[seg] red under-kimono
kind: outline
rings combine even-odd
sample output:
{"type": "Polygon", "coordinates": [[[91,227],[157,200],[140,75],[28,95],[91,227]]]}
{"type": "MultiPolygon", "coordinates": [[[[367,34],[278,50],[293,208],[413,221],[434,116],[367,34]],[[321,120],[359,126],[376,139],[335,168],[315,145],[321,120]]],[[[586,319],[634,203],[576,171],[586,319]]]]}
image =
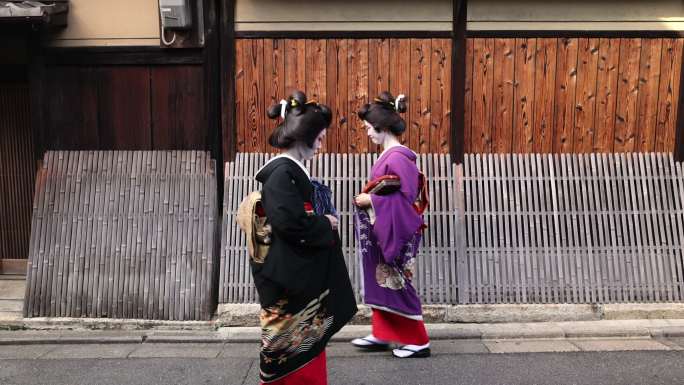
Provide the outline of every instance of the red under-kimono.
{"type": "MultiPolygon", "coordinates": [[[[273,382],[269,382],[268,385],[327,385],[327,374],[326,353],[323,351],[311,361],[301,368],[296,370],[285,377],[273,382]]],[[[266,385],[262,381],[261,385],[266,385]]]]}

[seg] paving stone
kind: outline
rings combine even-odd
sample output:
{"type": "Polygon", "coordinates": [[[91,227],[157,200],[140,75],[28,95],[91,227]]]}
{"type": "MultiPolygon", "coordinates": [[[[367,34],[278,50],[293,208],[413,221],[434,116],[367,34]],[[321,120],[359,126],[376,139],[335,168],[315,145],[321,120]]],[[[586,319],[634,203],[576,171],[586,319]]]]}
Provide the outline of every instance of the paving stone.
{"type": "Polygon", "coordinates": [[[225,342],[244,342],[261,341],[261,327],[227,327],[225,328],[220,328],[217,332],[221,339],[225,342]]]}
{"type": "Polygon", "coordinates": [[[151,343],[224,343],[221,335],[217,333],[163,333],[154,333],[146,336],[146,342],[151,343]]]}
{"type": "Polygon", "coordinates": [[[482,332],[479,325],[465,325],[443,324],[427,324],[426,326],[430,340],[447,339],[480,339],[482,336],[482,332]]]}
{"type": "Polygon", "coordinates": [[[488,349],[484,343],[478,340],[459,339],[457,340],[431,340],[431,350],[432,354],[476,354],[489,353],[488,349]]]}
{"type": "Polygon", "coordinates": [[[257,342],[251,342],[247,343],[228,343],[224,345],[220,354],[218,358],[251,358],[258,359],[260,351],[260,344],[257,342]]]}
{"type": "Polygon", "coordinates": [[[491,353],[518,353],[541,352],[566,352],[579,351],[579,348],[567,341],[558,339],[559,340],[493,340],[485,341],[484,343],[491,353]]]}
{"type": "Polygon", "coordinates": [[[579,339],[570,341],[584,351],[627,351],[650,350],[670,350],[669,347],[654,340],[650,339],[600,339],[579,339]]]}
{"type": "Polygon", "coordinates": [[[656,327],[661,327],[667,325],[664,323],[657,323],[650,320],[636,320],[634,321],[599,321],[577,322],[562,322],[557,325],[564,331],[565,337],[570,338],[629,337],[651,337],[650,329],[656,327]]]}
{"type": "Polygon", "coordinates": [[[683,349],[684,349],[684,337],[669,337],[671,338],[667,338],[667,340],[678,346],[683,349]]]}
{"type": "Polygon", "coordinates": [[[506,339],[529,338],[560,338],[564,337],[564,331],[554,323],[520,323],[516,324],[484,324],[480,326],[483,339],[506,339]]]}
{"type": "Polygon", "coordinates": [[[23,301],[25,293],[26,288],[26,284],[25,280],[8,280],[0,279],[0,299],[14,299],[18,300],[23,301]]]}
{"type": "Polygon", "coordinates": [[[221,344],[203,344],[185,343],[181,344],[155,343],[146,343],[141,345],[131,353],[129,354],[129,358],[214,358],[218,357],[222,350],[221,344]]]}
{"type": "Polygon", "coordinates": [[[684,351],[684,345],[681,345],[669,339],[662,337],[654,337],[654,340],[668,347],[672,350],[677,351],[684,351]]]}
{"type": "Polygon", "coordinates": [[[657,337],[655,336],[662,337],[684,337],[684,326],[668,326],[664,327],[659,327],[650,329],[651,336],[657,337]]]}
{"type": "Polygon", "coordinates": [[[44,344],[42,345],[10,345],[0,346],[0,359],[35,359],[42,356],[58,347],[58,345],[50,345],[44,344]]]}
{"type": "Polygon", "coordinates": [[[13,299],[0,299],[0,312],[15,313],[21,313],[23,310],[23,300],[13,299]]]}
{"type": "Polygon", "coordinates": [[[53,350],[41,357],[43,359],[76,359],[81,358],[104,359],[125,358],[132,352],[137,349],[140,345],[130,344],[107,344],[99,345],[79,344],[77,345],[62,345],[53,350]]]}

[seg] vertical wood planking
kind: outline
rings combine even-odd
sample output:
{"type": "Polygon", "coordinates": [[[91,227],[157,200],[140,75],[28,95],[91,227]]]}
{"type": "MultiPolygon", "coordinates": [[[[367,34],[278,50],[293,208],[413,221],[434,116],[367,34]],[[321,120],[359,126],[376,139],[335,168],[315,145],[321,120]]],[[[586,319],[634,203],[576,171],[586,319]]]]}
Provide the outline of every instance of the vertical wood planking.
{"type": "Polygon", "coordinates": [[[369,39],[368,69],[369,87],[368,93],[371,98],[380,94],[381,92],[390,90],[389,89],[390,54],[390,39],[369,39]]]}
{"type": "MultiPolygon", "coordinates": [[[[389,91],[390,52],[389,39],[369,39],[368,68],[368,94],[369,100],[377,96],[384,91],[389,91]]],[[[369,152],[380,152],[380,147],[369,140],[369,152]]]]}
{"type": "Polygon", "coordinates": [[[560,153],[568,153],[572,152],[575,112],[575,101],[577,74],[578,38],[562,38],[558,40],[557,61],[556,84],[555,98],[556,102],[554,144],[553,151],[560,153]]]}
{"type": "Polygon", "coordinates": [[[466,52],[465,65],[466,69],[465,80],[464,101],[465,104],[464,109],[464,154],[472,153],[472,139],[473,135],[472,128],[473,89],[474,44],[474,39],[466,39],[466,52]]]}
{"type": "Polygon", "coordinates": [[[444,39],[432,39],[432,43],[430,105],[431,112],[430,116],[429,137],[430,144],[429,149],[430,153],[441,154],[449,153],[450,143],[451,87],[451,41],[444,39]]]}
{"type": "Polygon", "coordinates": [[[601,153],[613,152],[614,144],[615,115],[617,100],[618,75],[620,44],[620,40],[612,38],[601,38],[599,41],[599,58],[597,66],[597,72],[595,126],[594,144],[592,150],[601,153]]]}
{"type": "Polygon", "coordinates": [[[155,68],[150,71],[151,97],[151,113],[152,146],[150,147],[158,150],[207,148],[211,140],[206,120],[196,112],[204,110],[205,106],[203,87],[203,68],[199,66],[189,66],[166,66],[155,68]]]}
{"type": "Polygon", "coordinates": [[[326,87],[327,100],[333,114],[333,120],[327,135],[327,142],[326,147],[329,152],[348,152],[348,147],[349,139],[347,133],[351,124],[359,125],[355,120],[355,114],[348,110],[349,105],[348,100],[348,63],[347,59],[348,53],[348,41],[344,39],[330,39],[327,44],[326,87]]]}
{"type": "MultiPolygon", "coordinates": [[[[361,109],[361,107],[369,101],[368,88],[368,56],[369,44],[368,39],[349,39],[348,60],[349,102],[348,109],[350,115],[354,114],[361,109]]],[[[348,147],[351,152],[364,153],[368,151],[368,146],[369,140],[367,136],[365,128],[355,118],[351,118],[351,121],[348,127],[349,131],[348,147]]]]}
{"type": "Polygon", "coordinates": [[[555,128],[554,123],[555,90],[556,72],[556,63],[557,45],[558,39],[554,38],[538,38],[537,42],[535,64],[535,91],[534,116],[534,131],[534,152],[539,153],[552,153],[555,128]]]}
{"type": "MultiPolygon", "coordinates": [[[[305,92],[308,99],[323,104],[328,104],[327,97],[326,79],[327,73],[326,67],[327,63],[327,49],[326,40],[322,39],[306,39],[305,48],[306,46],[306,69],[307,73],[306,82],[306,88],[305,92]]],[[[322,144],[321,152],[327,152],[327,141],[322,144]]]]}
{"type": "Polygon", "coordinates": [[[679,101],[679,93],[682,59],[682,48],[684,43],[684,39],[663,39],[662,46],[660,70],[661,69],[658,96],[658,113],[656,123],[656,136],[655,151],[662,152],[668,152],[673,151],[676,128],[676,122],[677,108],[679,101]]]}
{"type": "MultiPolygon", "coordinates": [[[[409,146],[409,135],[412,130],[410,122],[411,117],[410,113],[414,98],[411,87],[412,71],[416,70],[412,65],[412,48],[410,39],[392,39],[390,42],[390,59],[389,82],[390,92],[394,95],[405,94],[408,101],[408,111],[401,116],[405,121],[407,125],[407,130],[400,138],[401,143],[409,146]]],[[[414,147],[413,150],[419,150],[414,147]]]]}
{"type": "Polygon", "coordinates": [[[493,41],[489,39],[477,38],[473,40],[472,110],[471,114],[472,124],[472,131],[470,151],[474,153],[487,153],[491,152],[492,137],[491,126],[492,113],[493,75],[493,41]]]}
{"type": "Polygon", "coordinates": [[[618,76],[617,101],[615,119],[615,137],[614,152],[630,152],[636,150],[637,122],[637,108],[639,84],[639,72],[641,52],[641,39],[637,38],[629,39],[620,39],[620,58],[618,76]]]}
{"type": "MultiPolygon", "coordinates": [[[[285,41],[282,39],[264,39],[264,64],[263,68],[264,88],[263,94],[265,99],[264,104],[264,110],[263,114],[265,115],[268,108],[273,105],[278,104],[280,100],[286,98],[285,87],[285,41]]],[[[264,137],[266,141],[273,131],[280,123],[280,119],[270,119],[266,118],[264,137]]]]}
{"type": "MultiPolygon", "coordinates": [[[[289,95],[296,90],[304,90],[306,85],[306,59],[305,55],[306,51],[306,41],[303,39],[284,39],[285,45],[285,96],[289,95]]],[[[250,39],[243,39],[237,41],[244,41],[250,39]]]]}
{"type": "Polygon", "coordinates": [[[123,68],[116,68],[104,67],[99,70],[99,78],[97,99],[98,103],[99,145],[103,148],[121,150],[142,150],[151,148],[152,142],[150,107],[151,88],[150,83],[150,68],[143,66],[132,66],[123,68]]]}
{"type": "Polygon", "coordinates": [[[574,131],[573,152],[578,153],[589,153],[593,151],[594,138],[595,134],[595,119],[596,99],[597,75],[599,56],[599,39],[595,38],[580,38],[578,44],[577,84],[574,131]]]}
{"type": "Polygon", "coordinates": [[[495,63],[493,77],[493,106],[492,131],[493,135],[492,152],[497,153],[508,153],[512,152],[514,101],[515,64],[516,50],[514,44],[516,39],[506,39],[503,38],[494,40],[494,44],[493,63],[495,63]]]}
{"type": "Polygon", "coordinates": [[[661,68],[662,39],[649,39],[642,39],[641,56],[639,75],[639,90],[637,110],[637,122],[638,136],[636,146],[636,150],[642,152],[655,152],[656,130],[656,124],[658,112],[658,99],[661,68]]]}
{"type": "MultiPolygon", "coordinates": [[[[362,125],[355,115],[361,106],[384,90],[389,90],[393,95],[406,94],[409,111],[402,116],[407,122],[408,130],[400,139],[420,153],[444,153],[448,152],[450,135],[451,41],[447,39],[238,39],[236,46],[236,71],[235,76],[237,143],[239,151],[255,152],[272,151],[266,140],[279,121],[266,119],[264,110],[297,89],[307,92],[309,98],[328,105],[336,111],[329,134],[322,152],[358,153],[378,151],[378,147],[370,142],[362,125]],[[256,120],[260,121],[261,129],[255,130],[256,120]],[[256,85],[262,86],[258,93],[252,88],[256,85]]],[[[162,141],[171,140],[164,137],[162,141]]]]}
{"type": "Polygon", "coordinates": [[[412,98],[408,103],[409,117],[407,129],[404,135],[408,135],[408,146],[420,153],[429,153],[431,108],[430,104],[431,54],[431,39],[411,39],[411,74],[410,93],[412,98]]]}
{"type": "Polygon", "coordinates": [[[234,83],[235,91],[235,113],[236,147],[237,151],[245,151],[247,147],[246,136],[246,127],[247,123],[246,118],[247,104],[247,99],[245,95],[245,64],[244,60],[245,52],[245,46],[250,42],[246,40],[237,40],[235,46],[235,75],[234,83]]]}
{"type": "Polygon", "coordinates": [[[533,38],[525,39],[519,38],[515,40],[515,73],[513,126],[513,151],[519,153],[528,153],[533,152],[534,128],[535,81],[535,57],[537,40],[533,38]]]}
{"type": "Polygon", "coordinates": [[[248,40],[244,47],[242,60],[244,61],[244,95],[246,104],[245,119],[245,133],[246,149],[249,151],[254,151],[260,147],[261,143],[265,143],[264,136],[264,123],[265,119],[263,71],[264,65],[264,48],[262,39],[256,39],[252,40],[248,40]]]}

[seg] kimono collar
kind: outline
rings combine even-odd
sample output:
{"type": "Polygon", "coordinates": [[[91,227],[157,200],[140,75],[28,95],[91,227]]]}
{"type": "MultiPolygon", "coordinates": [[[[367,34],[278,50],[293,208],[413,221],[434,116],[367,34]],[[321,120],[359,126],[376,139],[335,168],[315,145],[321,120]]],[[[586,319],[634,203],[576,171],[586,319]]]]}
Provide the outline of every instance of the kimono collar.
{"type": "Polygon", "coordinates": [[[279,158],[287,158],[291,160],[297,164],[302,170],[310,181],[312,179],[308,170],[302,162],[290,155],[286,153],[282,153],[272,158],[263,166],[258,170],[260,171],[270,163],[275,160],[279,158]]]}
{"type": "Polygon", "coordinates": [[[394,150],[398,150],[399,148],[403,148],[415,154],[411,149],[406,146],[399,144],[400,145],[396,145],[383,150],[379,156],[378,157],[379,160],[381,158],[389,152],[394,150]]]}

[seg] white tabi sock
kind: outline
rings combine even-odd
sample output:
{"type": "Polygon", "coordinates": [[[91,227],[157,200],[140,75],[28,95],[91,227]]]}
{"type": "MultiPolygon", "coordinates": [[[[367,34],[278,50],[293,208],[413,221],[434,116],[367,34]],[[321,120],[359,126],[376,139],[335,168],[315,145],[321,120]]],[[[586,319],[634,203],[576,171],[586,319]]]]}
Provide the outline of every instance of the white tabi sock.
{"type": "Polygon", "coordinates": [[[423,345],[404,345],[402,346],[398,349],[394,349],[393,352],[395,355],[401,358],[405,358],[412,355],[415,352],[417,352],[430,346],[429,341],[427,344],[423,345]]]}
{"type": "Polygon", "coordinates": [[[353,339],[352,344],[359,346],[369,346],[373,344],[387,345],[389,342],[377,338],[371,334],[367,336],[362,338],[353,339]]]}

